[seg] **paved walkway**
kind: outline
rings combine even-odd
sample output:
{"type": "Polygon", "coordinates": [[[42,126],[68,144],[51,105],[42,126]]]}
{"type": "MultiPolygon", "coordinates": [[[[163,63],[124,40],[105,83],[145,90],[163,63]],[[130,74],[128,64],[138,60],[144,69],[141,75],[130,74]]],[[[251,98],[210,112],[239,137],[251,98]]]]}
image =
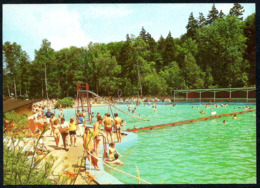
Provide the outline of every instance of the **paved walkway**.
{"type": "MultiPolygon", "coordinates": [[[[44,140],[46,144],[48,150],[51,151],[50,154],[58,157],[58,159],[55,163],[57,164],[54,164],[55,168],[54,173],[52,173],[56,176],[59,172],[63,172],[66,168],[74,168],[78,169],[79,168],[78,164],[80,164],[80,161],[83,155],[83,138],[78,136],[76,138],[76,147],[72,146],[69,146],[69,151],[64,150],[62,138],[60,135],[59,147],[57,150],[55,140],[53,136],[50,136],[50,132],[48,129],[44,135],[44,140]]],[[[85,172],[89,170],[85,168],[85,162],[80,168],[80,173],[75,183],[76,184],[87,184],[88,179],[86,179],[86,174],[85,172]]],[[[113,139],[117,141],[115,132],[113,135],[113,139]]],[[[96,182],[92,181],[91,180],[90,184],[96,184],[96,182]]],[[[101,139],[100,143],[104,143],[101,139]]],[[[77,131],[77,136],[79,133],[79,131],[77,131]]],[[[69,145],[70,143],[70,138],[69,140],[69,145]]],[[[101,153],[100,156],[102,156],[101,153]]],[[[101,146],[100,149],[102,148],[101,146]]]]}

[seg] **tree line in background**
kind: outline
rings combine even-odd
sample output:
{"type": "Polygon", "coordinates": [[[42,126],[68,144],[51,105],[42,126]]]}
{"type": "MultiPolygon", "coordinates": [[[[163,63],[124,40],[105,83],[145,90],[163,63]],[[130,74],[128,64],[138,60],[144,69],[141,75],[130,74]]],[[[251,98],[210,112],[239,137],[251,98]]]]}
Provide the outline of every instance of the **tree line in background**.
{"type": "Polygon", "coordinates": [[[243,7],[236,2],[227,16],[213,5],[206,18],[201,12],[198,18],[194,17],[193,13],[190,14],[186,28],[187,32],[179,38],[173,38],[170,31],[166,38],[160,37],[158,41],[154,40],[150,33],[143,28],[138,37],[126,35],[126,41],[112,42],[107,44],[90,42],[87,47],[81,48],[73,46],[56,51],[51,48],[51,44],[47,39],[43,40],[40,49],[35,50],[35,59],[31,62],[28,55],[17,43],[5,42],[2,49],[4,66],[3,71],[3,95],[10,96],[12,92],[17,97],[22,94],[30,98],[42,98],[48,97],[53,98],[74,97],[76,93],[76,82],[89,82],[90,89],[100,95],[109,96],[116,96],[118,88],[123,91],[123,96],[137,95],[137,89],[141,95],[171,95],[174,89],[216,88],[253,86],[256,82],[255,13],[243,20],[243,7]]]}

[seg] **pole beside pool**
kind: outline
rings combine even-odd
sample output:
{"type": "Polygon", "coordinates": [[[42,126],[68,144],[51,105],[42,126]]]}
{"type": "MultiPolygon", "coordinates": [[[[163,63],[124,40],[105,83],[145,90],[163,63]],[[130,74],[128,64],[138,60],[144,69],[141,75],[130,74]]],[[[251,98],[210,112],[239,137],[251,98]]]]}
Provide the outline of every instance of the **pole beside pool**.
{"type": "Polygon", "coordinates": [[[214,101],[215,103],[216,92],[215,90],[214,93],[214,101]]]}
{"type": "Polygon", "coordinates": [[[246,101],[248,104],[248,88],[247,91],[247,97],[246,101]]]}

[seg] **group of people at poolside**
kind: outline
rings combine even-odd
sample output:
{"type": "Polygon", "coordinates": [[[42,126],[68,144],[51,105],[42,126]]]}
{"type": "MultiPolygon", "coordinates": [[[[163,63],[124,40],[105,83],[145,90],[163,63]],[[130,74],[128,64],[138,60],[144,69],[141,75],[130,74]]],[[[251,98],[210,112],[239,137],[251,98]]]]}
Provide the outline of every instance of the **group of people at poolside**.
{"type": "MultiPolygon", "coordinates": [[[[114,115],[114,119],[110,118],[110,113],[106,113],[104,117],[102,119],[102,117],[99,113],[96,115],[97,121],[94,125],[93,129],[93,133],[88,127],[85,128],[85,132],[83,135],[83,146],[86,150],[87,152],[87,156],[90,161],[91,158],[91,162],[95,169],[95,170],[99,170],[98,164],[99,152],[99,147],[101,139],[101,138],[106,139],[107,143],[111,143],[109,145],[107,162],[111,164],[119,164],[119,165],[123,164],[118,158],[120,155],[115,148],[115,144],[113,140],[113,128],[115,129],[117,137],[117,142],[120,143],[121,141],[121,126],[124,126],[123,122],[116,112],[114,115]],[[103,124],[106,135],[102,132],[101,131],[101,124],[102,126],[103,124]],[[93,138],[93,143],[91,140],[92,136],[93,138]],[[110,135],[110,140],[109,138],[110,135]]],[[[106,152],[108,151],[103,151],[106,152]]]]}
{"type": "MultiPolygon", "coordinates": [[[[119,117],[117,113],[114,114],[114,119],[110,118],[110,113],[106,113],[103,119],[99,112],[96,116],[97,120],[93,127],[93,131],[92,133],[89,127],[85,127],[86,123],[85,119],[87,115],[83,109],[81,113],[78,109],[76,115],[76,119],[70,118],[70,122],[66,122],[64,116],[62,108],[59,109],[58,117],[59,118],[55,117],[55,110],[53,114],[50,109],[46,109],[46,106],[37,105],[33,105],[33,113],[34,121],[43,124],[47,125],[50,131],[50,135],[54,137],[56,145],[56,149],[60,148],[59,147],[60,135],[61,135],[63,142],[64,149],[67,151],[69,150],[68,145],[69,144],[68,137],[70,137],[70,146],[77,147],[76,140],[77,132],[76,132],[78,128],[79,135],[78,136],[83,138],[83,146],[87,153],[88,160],[91,157],[92,164],[97,171],[99,168],[97,162],[99,155],[99,147],[101,138],[106,139],[107,143],[110,143],[110,146],[108,150],[108,157],[107,162],[110,164],[123,164],[118,158],[120,155],[115,148],[115,144],[113,140],[113,129],[117,136],[117,142],[120,143],[122,138],[121,137],[121,126],[124,126],[124,121],[119,117]],[[101,131],[101,125],[103,124],[106,135],[101,131]]],[[[94,118],[94,114],[92,111],[91,117],[94,118]]]]}
{"type": "Polygon", "coordinates": [[[62,137],[64,149],[67,151],[69,150],[68,147],[69,143],[68,142],[68,137],[70,137],[70,146],[72,146],[77,147],[76,140],[76,134],[77,124],[79,128],[81,135],[83,134],[81,130],[82,129],[81,127],[84,123],[83,116],[84,112],[76,115],[76,119],[75,121],[72,117],[69,122],[66,122],[64,117],[63,110],[61,109],[59,110],[58,117],[59,118],[55,117],[55,110],[53,114],[48,108],[46,111],[46,106],[36,105],[34,105],[32,109],[33,111],[33,116],[34,122],[37,122],[42,124],[47,125],[50,131],[50,136],[53,136],[55,140],[57,150],[59,147],[60,136],[62,137]]]}

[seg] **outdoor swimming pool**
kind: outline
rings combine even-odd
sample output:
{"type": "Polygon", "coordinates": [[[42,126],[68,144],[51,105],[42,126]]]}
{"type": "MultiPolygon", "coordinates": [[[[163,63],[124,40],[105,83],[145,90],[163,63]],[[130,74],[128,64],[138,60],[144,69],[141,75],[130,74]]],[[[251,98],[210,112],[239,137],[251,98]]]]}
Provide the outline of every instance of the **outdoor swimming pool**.
{"type": "MultiPolygon", "coordinates": [[[[118,148],[118,150],[122,156],[121,159],[124,163],[119,169],[137,176],[136,164],[139,170],[141,178],[154,184],[158,184],[162,183],[169,184],[199,184],[232,183],[236,184],[251,183],[256,183],[256,116],[254,111],[249,113],[238,114],[238,119],[233,120],[231,116],[196,122],[179,126],[172,126],[159,129],[149,130],[137,132],[138,136],[137,140],[118,148]],[[223,120],[227,120],[227,124],[222,124],[223,120]]],[[[178,104],[174,108],[171,104],[167,106],[165,105],[157,105],[158,112],[155,114],[152,106],[141,107],[137,107],[137,117],[140,113],[142,117],[150,119],[148,122],[137,120],[127,116],[112,108],[113,113],[118,112],[120,117],[127,122],[126,128],[133,128],[133,126],[142,127],[167,123],[210,116],[212,111],[217,111],[217,115],[232,112],[245,110],[237,108],[240,106],[250,106],[255,107],[255,104],[229,104],[226,108],[222,107],[216,108],[211,105],[207,110],[204,105],[186,104],[178,104]],[[199,113],[203,109],[207,114],[199,113]],[[211,110],[212,106],[215,110],[211,110]]],[[[106,170],[124,183],[137,183],[137,180],[110,169],[106,170]]],[[[107,112],[108,107],[94,107],[92,111],[99,112],[103,115],[107,112]]],[[[68,119],[75,114],[75,110],[63,110],[67,121],[68,119]]],[[[119,105],[120,109],[127,111],[127,105],[119,105]]]]}

